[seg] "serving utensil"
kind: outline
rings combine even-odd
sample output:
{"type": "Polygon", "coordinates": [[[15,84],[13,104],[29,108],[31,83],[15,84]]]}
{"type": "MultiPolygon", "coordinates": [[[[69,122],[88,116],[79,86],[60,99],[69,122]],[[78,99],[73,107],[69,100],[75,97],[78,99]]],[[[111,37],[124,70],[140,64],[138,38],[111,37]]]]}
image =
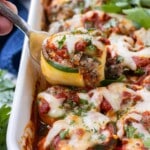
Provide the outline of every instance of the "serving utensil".
{"type": "Polygon", "coordinates": [[[49,36],[50,35],[46,32],[42,31],[38,31],[31,28],[27,22],[23,20],[20,16],[16,14],[8,7],[2,2],[0,2],[0,14],[7,18],[8,19],[18,28],[28,37],[29,41],[29,47],[30,53],[33,59],[40,64],[40,54],[42,47],[43,40],[49,36]]]}

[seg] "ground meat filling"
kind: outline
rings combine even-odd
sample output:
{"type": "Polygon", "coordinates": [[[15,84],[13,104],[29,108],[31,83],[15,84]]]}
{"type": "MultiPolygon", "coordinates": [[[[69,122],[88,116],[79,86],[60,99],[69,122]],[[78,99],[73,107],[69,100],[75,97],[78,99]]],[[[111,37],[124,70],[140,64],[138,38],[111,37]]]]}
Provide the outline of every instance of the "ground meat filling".
{"type": "Polygon", "coordinates": [[[123,67],[121,63],[119,62],[118,61],[117,57],[111,58],[108,54],[107,59],[105,71],[106,79],[116,79],[120,77],[123,73],[123,67]]]}
{"type": "Polygon", "coordinates": [[[83,74],[84,79],[86,86],[92,87],[97,85],[97,81],[99,81],[99,77],[100,75],[98,71],[99,69],[100,62],[98,60],[94,59],[87,55],[83,55],[81,58],[79,68],[79,72],[80,70],[81,74],[83,74]]]}

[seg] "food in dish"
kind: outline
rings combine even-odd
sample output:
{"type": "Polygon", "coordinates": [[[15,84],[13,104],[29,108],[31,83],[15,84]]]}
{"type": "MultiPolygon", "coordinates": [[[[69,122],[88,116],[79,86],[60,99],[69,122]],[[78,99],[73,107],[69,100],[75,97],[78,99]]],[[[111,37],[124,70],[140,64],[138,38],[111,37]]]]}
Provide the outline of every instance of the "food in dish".
{"type": "Polygon", "coordinates": [[[128,34],[136,29],[134,24],[128,19],[125,16],[121,15],[112,14],[106,13],[100,10],[91,10],[89,11],[81,14],[77,14],[75,15],[71,18],[64,20],[60,20],[53,22],[49,25],[49,33],[52,34],[62,31],[71,30],[71,31],[77,28],[81,28],[82,27],[88,29],[98,29],[103,32],[103,35],[105,32],[105,36],[108,36],[111,32],[115,32],[119,33],[128,34]]]}
{"type": "Polygon", "coordinates": [[[49,130],[46,136],[39,141],[38,148],[41,149],[61,149],[70,150],[81,149],[85,150],[89,149],[91,150],[100,149],[128,149],[129,147],[136,150],[137,148],[140,150],[145,149],[144,142],[149,141],[150,134],[149,131],[149,111],[150,105],[149,100],[150,92],[146,88],[141,86],[136,89],[129,84],[121,83],[113,83],[106,87],[99,87],[95,89],[90,90],[72,89],[67,87],[57,86],[53,86],[42,92],[38,94],[38,109],[41,120],[49,125],[47,127],[49,130]]]}
{"type": "Polygon", "coordinates": [[[43,0],[44,7],[49,24],[48,25],[51,36],[44,40],[41,55],[41,69],[49,84],[46,89],[38,92],[33,107],[34,112],[37,116],[33,123],[36,127],[34,145],[34,149],[45,150],[102,150],[149,150],[150,148],[150,59],[150,44],[149,40],[150,34],[150,29],[139,28],[132,22],[121,15],[110,14],[94,9],[98,6],[101,5],[102,1],[73,1],[43,0]],[[83,11],[74,11],[79,8],[79,2],[83,2],[83,11]],[[73,13],[67,13],[71,11],[73,13]],[[65,11],[66,13],[61,13],[65,11]]]}
{"type": "Polygon", "coordinates": [[[81,29],[83,30],[78,30],[75,32],[63,32],[56,34],[54,34],[44,41],[41,60],[41,67],[42,71],[49,83],[54,84],[58,84],[84,87],[85,86],[91,87],[95,87],[99,85],[100,81],[104,79],[104,69],[106,57],[105,40],[101,36],[97,36],[95,35],[99,33],[95,31],[93,32],[95,33],[81,29]]]}

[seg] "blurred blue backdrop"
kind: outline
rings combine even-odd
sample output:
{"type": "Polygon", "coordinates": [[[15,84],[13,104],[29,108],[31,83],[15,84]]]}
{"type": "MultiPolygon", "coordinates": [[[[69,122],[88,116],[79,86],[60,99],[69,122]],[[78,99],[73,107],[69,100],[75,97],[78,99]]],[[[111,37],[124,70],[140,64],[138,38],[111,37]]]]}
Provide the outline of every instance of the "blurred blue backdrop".
{"type": "MultiPolygon", "coordinates": [[[[20,61],[20,57],[21,55],[22,49],[24,38],[24,34],[19,30],[15,27],[14,28],[12,31],[12,32],[5,36],[0,36],[0,68],[3,69],[7,70],[11,73],[15,75],[17,75],[20,61]]],[[[27,20],[28,12],[27,5],[24,5],[23,2],[25,1],[13,0],[9,0],[17,6],[18,12],[19,15],[26,20],[27,20]]]]}

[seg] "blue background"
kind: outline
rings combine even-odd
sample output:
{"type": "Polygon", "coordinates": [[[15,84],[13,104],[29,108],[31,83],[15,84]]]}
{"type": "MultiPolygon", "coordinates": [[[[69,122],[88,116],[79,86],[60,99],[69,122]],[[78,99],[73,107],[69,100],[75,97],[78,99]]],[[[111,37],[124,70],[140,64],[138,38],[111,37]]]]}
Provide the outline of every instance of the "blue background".
{"type": "MultiPolygon", "coordinates": [[[[3,69],[7,70],[15,75],[17,75],[20,61],[20,57],[21,55],[22,49],[24,38],[24,34],[19,30],[15,27],[14,28],[11,33],[5,36],[0,36],[0,68],[3,69]]],[[[27,10],[20,1],[16,0],[9,0],[12,2],[17,6],[18,12],[19,15],[26,20],[27,20],[28,12],[27,10]]]]}

